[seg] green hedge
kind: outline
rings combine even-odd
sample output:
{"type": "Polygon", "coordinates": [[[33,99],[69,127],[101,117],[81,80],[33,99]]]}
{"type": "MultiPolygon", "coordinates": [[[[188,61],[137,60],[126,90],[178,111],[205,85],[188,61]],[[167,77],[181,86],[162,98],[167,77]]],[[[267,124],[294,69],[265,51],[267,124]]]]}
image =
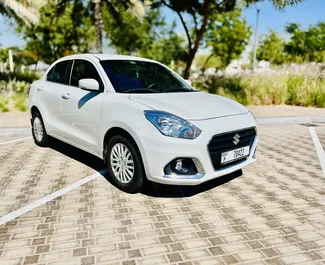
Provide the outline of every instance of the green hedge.
{"type": "Polygon", "coordinates": [[[24,81],[28,83],[32,83],[33,82],[41,77],[41,75],[32,71],[26,71],[24,72],[17,71],[10,73],[0,72],[0,80],[3,80],[8,82],[11,80],[13,80],[24,81]]]}

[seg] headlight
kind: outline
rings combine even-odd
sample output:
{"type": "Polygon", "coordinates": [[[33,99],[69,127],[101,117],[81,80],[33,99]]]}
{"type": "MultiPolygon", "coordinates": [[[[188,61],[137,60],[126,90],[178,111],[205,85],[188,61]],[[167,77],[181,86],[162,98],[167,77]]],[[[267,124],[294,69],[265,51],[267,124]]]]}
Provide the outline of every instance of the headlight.
{"type": "Polygon", "coordinates": [[[201,133],[201,132],[197,127],[185,120],[172,114],[160,111],[153,111],[149,110],[144,112],[145,117],[165,136],[180,138],[189,139],[194,139],[198,137],[201,133]]]}

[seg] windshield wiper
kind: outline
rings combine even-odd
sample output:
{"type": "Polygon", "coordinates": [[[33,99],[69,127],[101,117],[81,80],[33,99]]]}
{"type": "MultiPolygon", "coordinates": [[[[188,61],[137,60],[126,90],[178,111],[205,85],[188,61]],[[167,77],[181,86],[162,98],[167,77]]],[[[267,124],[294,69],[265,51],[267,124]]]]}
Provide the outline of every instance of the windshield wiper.
{"type": "Polygon", "coordinates": [[[184,88],[180,87],[178,88],[167,89],[163,91],[162,92],[162,93],[171,92],[198,92],[198,90],[192,90],[188,88],[184,88]]]}
{"type": "Polygon", "coordinates": [[[122,91],[122,93],[140,93],[147,92],[154,93],[158,93],[158,91],[146,88],[143,88],[139,89],[133,89],[122,91]]]}

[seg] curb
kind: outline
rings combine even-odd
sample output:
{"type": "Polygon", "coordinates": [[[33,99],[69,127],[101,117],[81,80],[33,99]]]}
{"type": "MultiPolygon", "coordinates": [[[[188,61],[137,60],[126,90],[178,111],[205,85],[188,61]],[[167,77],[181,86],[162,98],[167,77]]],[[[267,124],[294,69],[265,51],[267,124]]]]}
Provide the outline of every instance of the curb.
{"type": "Polygon", "coordinates": [[[284,117],[278,118],[280,117],[276,117],[272,118],[257,118],[256,120],[258,125],[269,124],[292,124],[311,123],[325,123],[325,117],[284,117]]]}
{"type": "Polygon", "coordinates": [[[30,136],[31,134],[31,127],[26,127],[24,128],[0,128],[0,136],[8,136],[6,135],[15,136],[30,136]]]}

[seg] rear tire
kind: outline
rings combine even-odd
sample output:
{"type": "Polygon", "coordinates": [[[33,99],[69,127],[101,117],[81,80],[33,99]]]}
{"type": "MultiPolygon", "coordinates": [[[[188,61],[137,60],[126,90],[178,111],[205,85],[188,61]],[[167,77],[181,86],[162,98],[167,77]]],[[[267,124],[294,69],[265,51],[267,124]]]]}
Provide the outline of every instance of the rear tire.
{"type": "Polygon", "coordinates": [[[33,138],[36,144],[37,145],[43,147],[47,146],[49,142],[49,138],[46,132],[46,131],[43,120],[39,112],[35,112],[32,117],[32,132],[33,138]]]}
{"type": "Polygon", "coordinates": [[[140,155],[138,151],[128,139],[122,136],[118,135],[111,138],[107,145],[107,150],[106,163],[108,171],[113,181],[117,187],[126,192],[131,193],[137,193],[143,188],[144,173],[142,161],[140,155]]]}

